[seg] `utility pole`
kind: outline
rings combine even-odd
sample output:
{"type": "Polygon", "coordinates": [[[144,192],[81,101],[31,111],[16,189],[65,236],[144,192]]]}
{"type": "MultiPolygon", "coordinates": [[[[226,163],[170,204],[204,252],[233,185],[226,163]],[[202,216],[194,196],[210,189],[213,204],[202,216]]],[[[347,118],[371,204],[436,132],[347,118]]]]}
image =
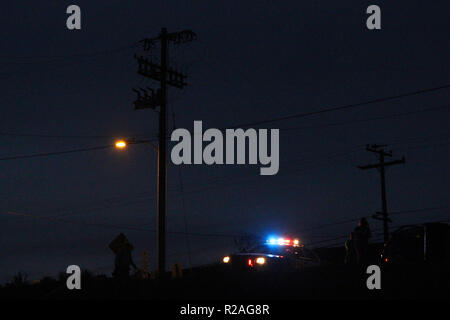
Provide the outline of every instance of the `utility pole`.
{"type": "Polygon", "coordinates": [[[380,173],[381,187],[382,213],[377,212],[376,214],[372,216],[375,219],[383,220],[384,240],[384,244],[388,243],[389,237],[389,228],[388,223],[392,221],[389,218],[387,208],[386,192],[385,177],[385,167],[398,164],[405,164],[405,159],[403,156],[402,159],[385,162],[385,157],[392,157],[392,151],[385,151],[384,149],[387,145],[378,145],[367,145],[366,150],[373,153],[378,154],[379,158],[379,163],[375,164],[371,164],[363,166],[358,166],[358,168],[364,170],[369,169],[378,168],[380,173]]]}
{"type": "Polygon", "coordinates": [[[147,87],[146,89],[139,88],[140,91],[133,89],[137,94],[137,98],[134,103],[136,109],[145,109],[150,108],[154,110],[159,106],[159,131],[157,192],[158,196],[157,205],[157,218],[158,232],[157,236],[158,246],[158,274],[162,277],[166,268],[166,221],[167,199],[167,85],[182,89],[187,84],[185,80],[187,76],[171,68],[168,62],[168,44],[171,42],[178,44],[189,42],[196,39],[196,34],[189,30],[172,33],[168,33],[166,28],[162,28],[160,35],[156,38],[140,40],[145,51],[149,51],[153,49],[159,41],[160,45],[160,65],[155,63],[143,56],[134,55],[138,63],[138,74],[143,76],[160,82],[160,87],[156,92],[152,89],[147,87]]]}
{"type": "Polygon", "coordinates": [[[158,211],[157,215],[158,237],[158,274],[162,276],[165,271],[166,234],[166,224],[167,182],[167,148],[166,144],[167,124],[167,85],[166,81],[167,71],[167,29],[163,27],[160,35],[161,49],[161,79],[160,84],[161,96],[159,118],[159,140],[158,157],[157,190],[158,196],[157,205],[158,211]]]}

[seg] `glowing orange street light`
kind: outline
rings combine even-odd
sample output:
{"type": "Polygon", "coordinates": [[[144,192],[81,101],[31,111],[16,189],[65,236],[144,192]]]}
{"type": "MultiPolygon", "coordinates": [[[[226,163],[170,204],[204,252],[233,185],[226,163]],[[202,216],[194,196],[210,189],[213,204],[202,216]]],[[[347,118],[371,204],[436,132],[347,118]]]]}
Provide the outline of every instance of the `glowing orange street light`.
{"type": "Polygon", "coordinates": [[[115,147],[118,149],[123,149],[127,147],[127,144],[125,140],[119,140],[115,142],[115,147]]]}
{"type": "Polygon", "coordinates": [[[118,149],[124,149],[129,146],[127,145],[136,144],[146,144],[150,146],[157,152],[158,152],[158,147],[156,146],[151,142],[153,140],[137,140],[133,138],[134,139],[128,140],[120,139],[115,142],[115,147],[118,149]]]}

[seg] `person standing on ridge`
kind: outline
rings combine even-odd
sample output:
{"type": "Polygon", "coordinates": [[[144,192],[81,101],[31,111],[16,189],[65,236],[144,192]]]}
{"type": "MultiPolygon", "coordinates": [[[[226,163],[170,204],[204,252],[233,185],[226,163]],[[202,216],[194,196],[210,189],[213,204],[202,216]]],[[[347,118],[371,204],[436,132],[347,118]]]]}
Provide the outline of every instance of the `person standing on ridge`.
{"type": "Polygon", "coordinates": [[[133,261],[131,253],[132,249],[131,245],[127,244],[123,244],[117,251],[115,257],[115,270],[114,268],[113,276],[122,282],[129,280],[130,274],[130,265],[136,270],[138,269],[133,261]]]}
{"type": "Polygon", "coordinates": [[[368,222],[366,218],[361,218],[358,223],[358,226],[354,230],[352,234],[353,243],[355,251],[357,264],[362,265],[367,264],[368,250],[368,246],[369,238],[371,237],[371,233],[370,228],[368,222]]]}

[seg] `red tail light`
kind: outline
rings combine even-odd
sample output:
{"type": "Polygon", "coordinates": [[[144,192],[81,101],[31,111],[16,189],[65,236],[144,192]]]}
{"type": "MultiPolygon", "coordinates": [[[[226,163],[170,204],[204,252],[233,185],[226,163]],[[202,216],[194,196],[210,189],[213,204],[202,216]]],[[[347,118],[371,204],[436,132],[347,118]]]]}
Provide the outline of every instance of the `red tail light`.
{"type": "Polygon", "coordinates": [[[253,267],[254,266],[253,261],[252,259],[248,259],[248,266],[253,267]]]}

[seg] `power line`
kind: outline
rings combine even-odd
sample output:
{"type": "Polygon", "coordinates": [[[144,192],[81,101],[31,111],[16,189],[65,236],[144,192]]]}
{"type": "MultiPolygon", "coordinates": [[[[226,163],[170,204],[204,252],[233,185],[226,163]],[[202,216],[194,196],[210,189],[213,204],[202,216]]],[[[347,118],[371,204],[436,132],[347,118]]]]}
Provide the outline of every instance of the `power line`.
{"type": "MultiPolygon", "coordinates": [[[[244,177],[237,180],[235,179],[230,181],[229,177],[228,175],[222,177],[218,179],[211,180],[206,183],[206,189],[205,187],[205,183],[202,183],[203,187],[188,191],[188,193],[195,193],[204,191],[216,187],[221,187],[221,180],[225,180],[226,184],[225,187],[231,185],[238,183],[242,184],[243,183],[259,180],[259,177],[244,177]]],[[[318,158],[316,156],[312,159],[295,164],[296,166],[293,170],[284,170],[280,175],[285,175],[288,173],[303,171],[302,169],[306,168],[305,164],[307,165],[312,163],[316,164],[318,159],[322,158],[327,159],[332,159],[336,157],[353,153],[356,151],[359,151],[360,146],[350,149],[343,152],[338,152],[330,154],[325,154],[318,158]],[[301,168],[297,167],[300,163],[304,166],[301,168]]],[[[154,195],[133,200],[128,200],[125,202],[123,202],[123,197],[120,198],[121,202],[118,204],[109,204],[105,206],[96,206],[92,209],[98,210],[97,209],[109,208],[117,206],[124,206],[131,205],[138,202],[146,201],[155,199],[154,195]]],[[[142,192],[143,197],[144,196],[152,192],[142,192]]],[[[111,201],[108,199],[104,199],[104,201],[111,201]]],[[[185,194],[186,192],[184,189],[183,191],[185,194]]],[[[321,162],[319,165],[323,165],[321,162]]]]}
{"type": "MultiPolygon", "coordinates": [[[[449,85],[428,89],[421,90],[400,95],[377,99],[359,103],[343,106],[324,109],[310,113],[305,113],[262,121],[249,124],[235,125],[229,128],[245,127],[266,123],[274,122],[300,117],[307,116],[318,113],[329,112],[339,110],[345,108],[355,107],[367,104],[369,104],[394,99],[410,96],[442,89],[450,87],[449,85]]],[[[425,112],[436,111],[449,108],[450,105],[442,105],[444,106],[433,107],[409,112],[393,114],[385,116],[356,120],[344,122],[330,123],[316,125],[287,128],[282,128],[283,131],[303,129],[306,128],[314,128],[334,126],[345,125],[359,122],[363,122],[381,120],[398,117],[421,113],[425,112]]],[[[0,135],[7,136],[29,137],[42,138],[111,138],[111,136],[101,135],[57,135],[45,134],[23,133],[0,132],[0,135]]],[[[131,137],[143,136],[143,134],[134,135],[131,137]]]]}
{"type": "MultiPolygon", "coordinates": [[[[48,134],[26,133],[1,132],[0,131],[0,136],[22,137],[41,138],[57,138],[80,139],[112,139],[117,138],[117,136],[99,135],[64,135],[48,134]]],[[[134,134],[130,135],[122,136],[120,137],[126,138],[130,138],[141,137],[146,136],[143,134],[134,134]]]]}
{"type": "Polygon", "coordinates": [[[441,110],[448,109],[450,105],[442,106],[427,108],[420,110],[402,113],[399,113],[383,116],[369,118],[356,120],[341,122],[329,123],[314,125],[286,128],[279,128],[283,131],[296,130],[304,129],[319,128],[337,126],[352,124],[357,123],[373,121],[391,119],[399,117],[428,112],[441,110]]]}
{"type": "Polygon", "coordinates": [[[410,148],[408,148],[408,150],[412,150],[423,149],[437,147],[444,147],[450,145],[450,143],[440,143],[442,144],[427,145],[417,146],[410,148]]]}
{"type": "MultiPolygon", "coordinates": [[[[154,194],[151,192],[143,192],[139,194],[143,196],[143,197],[136,199],[126,200],[122,197],[120,197],[120,202],[116,203],[109,203],[106,205],[97,205],[86,207],[84,206],[73,209],[67,208],[63,211],[83,210],[83,213],[87,213],[103,209],[110,209],[108,208],[127,206],[142,202],[156,199],[155,195],[147,196],[145,195],[154,194]],[[89,210],[91,211],[86,211],[86,209],[89,210]]],[[[205,186],[212,186],[209,188],[205,188],[195,189],[187,192],[190,193],[196,193],[201,192],[205,190],[209,190],[215,187],[221,187],[220,180],[211,181],[205,186]]],[[[248,180],[254,180],[257,178],[253,177],[252,178],[242,179],[238,181],[231,181],[231,184],[225,185],[226,186],[238,183],[246,182],[248,180]]],[[[52,217],[71,216],[80,214],[68,213],[70,214],[56,215],[52,215],[52,217]]],[[[102,200],[102,202],[111,202],[116,200],[113,198],[107,198],[102,200]]],[[[183,186],[183,192],[179,191],[177,192],[184,197],[184,195],[186,192],[183,186]]],[[[341,151],[340,153],[333,154],[333,157],[344,155],[341,151]]],[[[231,180],[226,176],[221,178],[226,179],[227,183],[231,180]]],[[[354,147],[350,150],[356,150],[354,147]]],[[[327,154],[327,158],[330,158],[327,154]]],[[[178,191],[173,189],[172,191],[178,191]]],[[[359,151],[359,145],[358,148],[359,151]]]]}
{"type": "MultiPolygon", "coordinates": [[[[153,229],[149,229],[129,226],[124,226],[112,224],[94,223],[80,221],[76,221],[64,219],[53,217],[48,217],[37,216],[28,214],[9,211],[7,212],[3,212],[3,214],[15,216],[19,216],[26,217],[38,220],[44,220],[63,223],[70,224],[92,227],[97,227],[102,228],[124,230],[139,231],[156,233],[157,231],[153,229]]],[[[226,238],[239,236],[237,234],[217,233],[201,233],[189,232],[188,234],[193,236],[208,237],[226,237],[226,238]]],[[[177,235],[186,235],[186,232],[180,231],[167,231],[168,234],[177,235]]]]}
{"type": "MultiPolygon", "coordinates": [[[[217,188],[229,187],[238,184],[260,182],[259,176],[246,177],[238,179],[230,180],[228,176],[225,176],[220,179],[225,180],[225,184],[220,180],[215,180],[203,185],[202,187],[187,191],[183,189],[183,194],[190,194],[202,192],[217,188]]],[[[291,173],[298,173],[303,171],[311,164],[316,164],[311,167],[317,167],[323,165],[323,163],[319,163],[317,166],[317,161],[313,159],[310,160],[301,162],[303,165],[303,167],[296,166],[293,170],[284,170],[279,176],[293,175],[291,173]]],[[[147,201],[149,200],[153,200],[155,199],[154,195],[149,197],[144,197],[138,200],[130,200],[123,203],[116,204],[105,206],[107,208],[118,206],[125,206],[132,205],[137,202],[147,201]]],[[[337,153],[330,155],[325,155],[324,159],[332,159],[338,156],[346,155],[348,153],[337,153]]],[[[98,207],[97,209],[102,209],[102,207],[98,207]]],[[[149,194],[146,192],[142,194],[149,194]]],[[[350,152],[354,153],[355,151],[350,152]]]]}
{"type": "MultiPolygon", "coordinates": [[[[61,222],[73,224],[77,224],[87,226],[91,226],[98,227],[119,229],[121,230],[125,229],[137,231],[156,232],[155,230],[151,230],[140,228],[119,226],[117,225],[107,225],[103,224],[93,223],[78,222],[60,219],[37,217],[32,215],[24,214],[13,212],[8,212],[5,214],[20,216],[29,217],[40,220],[52,220],[57,222],[61,222]]],[[[328,243],[330,244],[321,247],[331,247],[341,243],[340,241],[335,243],[332,241],[341,240],[349,237],[346,235],[342,235],[340,236],[334,236],[334,237],[318,241],[306,242],[307,246],[315,246],[319,244],[328,243]]],[[[214,234],[194,233],[190,233],[190,235],[200,236],[215,237],[221,237],[234,238],[239,235],[233,234],[214,234]]],[[[415,212],[429,210],[433,210],[441,208],[447,208],[450,206],[445,206],[443,207],[436,207],[419,209],[411,210],[399,211],[395,213],[415,212]]],[[[435,223],[448,223],[450,220],[441,220],[439,221],[432,221],[435,223]]],[[[180,234],[184,236],[185,232],[170,232],[169,230],[168,234],[180,234]]],[[[378,237],[376,231],[379,229],[374,229],[372,233],[376,236],[372,238],[374,239],[378,237]]],[[[203,249],[199,250],[195,250],[194,252],[200,252],[205,250],[203,249]]],[[[172,253],[174,254],[169,254],[175,256],[179,254],[175,253],[172,253]]],[[[400,226],[396,226],[397,230],[400,226]]]]}
{"type": "MultiPolygon", "coordinates": [[[[279,130],[286,131],[326,127],[346,125],[355,123],[372,121],[388,119],[415,114],[446,109],[450,108],[450,105],[445,105],[443,106],[434,107],[410,112],[400,113],[377,117],[357,120],[342,122],[329,123],[314,125],[303,126],[299,127],[281,128],[279,130]]],[[[0,136],[22,137],[41,138],[57,138],[80,139],[111,139],[116,138],[119,136],[105,135],[65,135],[51,134],[29,133],[25,133],[3,132],[0,131],[0,136]]],[[[121,135],[121,137],[128,139],[147,136],[145,134],[133,134],[121,135]]],[[[414,140],[422,140],[426,139],[426,137],[422,137],[414,140]]],[[[390,143],[392,145],[405,144],[403,143],[390,143]]],[[[156,138],[152,138],[153,141],[156,141],[156,138]]],[[[437,136],[433,136],[430,138],[434,138],[437,136]]]]}
{"type": "MultiPolygon", "coordinates": [[[[28,214],[9,211],[7,212],[3,212],[3,214],[9,215],[26,217],[38,220],[44,220],[65,223],[77,225],[115,229],[150,232],[156,232],[156,230],[144,228],[109,224],[95,223],[86,222],[63,219],[57,217],[51,216],[37,216],[28,214]]],[[[166,233],[177,235],[187,235],[206,237],[225,237],[227,238],[240,236],[238,234],[218,233],[200,233],[180,231],[169,231],[166,233]]],[[[433,211],[441,209],[445,209],[450,208],[450,206],[440,206],[438,207],[431,207],[416,209],[409,210],[397,211],[391,213],[392,215],[408,213],[413,213],[429,211],[433,211]]],[[[340,236],[337,238],[327,239],[318,241],[313,243],[320,243],[336,239],[340,239],[348,236],[340,236]]],[[[317,228],[312,228],[309,230],[315,229],[319,229],[325,225],[323,225],[317,228]]],[[[352,219],[347,221],[356,221],[360,218],[356,219],[352,219]]],[[[382,230],[380,229],[374,229],[373,232],[377,230],[382,230]]],[[[334,224],[336,225],[342,222],[338,222],[334,224]]],[[[445,220],[443,221],[436,221],[439,222],[446,222],[445,220]]],[[[331,225],[330,223],[325,226],[331,225]]],[[[368,218],[371,216],[365,216],[368,218]]]]}
{"type": "MultiPolygon", "coordinates": [[[[116,48],[117,49],[105,50],[101,51],[92,53],[81,54],[68,56],[54,56],[52,60],[45,61],[17,62],[9,62],[9,64],[13,63],[18,64],[48,63],[53,63],[50,69],[49,65],[48,67],[40,71],[40,73],[45,72],[58,70],[64,68],[75,66],[81,63],[90,63],[94,62],[98,64],[95,60],[83,60],[79,58],[89,58],[101,57],[102,55],[111,54],[133,48],[138,44],[134,44],[129,46],[116,48]]],[[[28,69],[24,71],[9,71],[0,73],[0,78],[31,74],[34,72],[28,69]]],[[[16,57],[19,58],[27,58],[25,57],[16,57]]]]}
{"type": "Polygon", "coordinates": [[[390,215],[396,215],[408,213],[413,213],[429,211],[433,211],[442,209],[446,209],[450,208],[450,206],[441,206],[439,207],[432,207],[417,209],[407,210],[390,212],[390,215]]]}
{"type": "MultiPolygon", "coordinates": [[[[235,180],[230,181],[227,175],[221,178],[226,180],[227,184],[220,184],[221,180],[217,180],[211,181],[205,188],[205,185],[201,188],[194,189],[187,192],[183,189],[183,194],[188,193],[195,193],[207,191],[212,189],[226,187],[239,183],[242,185],[244,183],[253,183],[261,180],[257,177],[252,177],[242,178],[237,181],[235,180]]],[[[128,200],[124,202],[122,197],[120,203],[97,206],[88,209],[93,210],[98,210],[107,209],[112,207],[133,205],[137,203],[145,201],[154,200],[156,196],[152,196],[148,197],[144,197],[139,199],[128,200]]],[[[304,165],[303,168],[296,167],[294,170],[284,170],[280,175],[284,176],[287,174],[292,175],[292,173],[299,173],[303,171],[307,166],[304,165]]],[[[327,158],[331,159],[337,156],[343,155],[339,153],[333,156],[327,156],[327,158]]],[[[309,163],[317,163],[312,158],[309,163]]],[[[143,195],[151,193],[149,192],[142,192],[143,195]]],[[[68,152],[77,152],[76,150],[72,150],[68,152]]],[[[32,155],[35,156],[45,156],[40,154],[38,155],[32,155]]],[[[342,221],[341,223],[345,223],[348,221],[342,221]]],[[[302,161],[308,165],[308,162],[302,161]]],[[[312,166],[317,168],[317,165],[312,166]]],[[[105,147],[111,147],[110,145],[105,147]]],[[[323,165],[321,162],[319,165],[323,165]]]]}
{"type": "MultiPolygon", "coordinates": [[[[0,161],[14,160],[31,158],[46,157],[50,156],[66,154],[83,152],[100,150],[115,147],[114,145],[103,145],[105,146],[100,146],[87,148],[83,148],[61,151],[54,152],[40,153],[24,155],[21,155],[5,157],[0,158],[0,161]]],[[[154,141],[154,139],[146,139],[144,140],[136,141],[132,141],[127,144],[137,144],[146,143],[154,141]]]]}
{"type": "Polygon", "coordinates": [[[127,45],[109,49],[92,52],[76,54],[66,55],[44,56],[37,56],[39,55],[31,56],[8,56],[4,55],[0,56],[0,59],[18,60],[35,59],[48,59],[46,60],[36,61],[14,62],[11,63],[40,63],[59,62],[71,59],[78,58],[89,58],[98,56],[103,55],[112,54],[126,50],[134,48],[139,45],[139,42],[134,42],[134,43],[127,45]]]}
{"type": "Polygon", "coordinates": [[[66,154],[91,151],[98,150],[100,150],[114,147],[114,145],[104,145],[106,146],[102,146],[87,148],[74,149],[70,150],[56,152],[40,153],[33,154],[23,155],[4,157],[0,158],[0,161],[2,161],[24,159],[43,157],[66,154]]]}
{"type": "Polygon", "coordinates": [[[395,140],[391,143],[388,145],[393,146],[400,145],[422,143],[429,141],[438,140],[444,138],[449,138],[450,136],[450,134],[441,134],[443,135],[438,135],[422,137],[409,138],[409,139],[401,141],[400,139],[395,140]]]}
{"type": "MultiPolygon", "coordinates": [[[[250,183],[261,182],[260,176],[243,177],[239,179],[235,179],[231,180],[228,177],[230,176],[225,176],[221,179],[225,179],[225,183],[217,183],[218,181],[212,182],[207,186],[204,185],[200,188],[194,190],[186,191],[184,193],[194,193],[201,192],[209,190],[216,188],[227,187],[234,185],[238,183],[242,185],[244,183],[250,183]]],[[[308,161],[301,162],[302,166],[300,167],[296,166],[290,170],[283,169],[279,174],[278,172],[277,177],[285,176],[287,175],[292,176],[292,174],[296,174],[300,173],[304,171],[308,168],[313,168],[318,167],[324,165],[323,163],[318,163],[313,158],[308,161]]],[[[324,157],[324,159],[328,160],[345,155],[343,154],[338,154],[336,155],[324,157]]],[[[350,153],[354,153],[354,151],[350,153]]]]}
{"type": "Polygon", "coordinates": [[[406,93],[369,100],[357,103],[338,106],[330,107],[315,111],[303,113],[296,114],[275,118],[259,121],[248,123],[239,124],[229,128],[240,128],[253,126],[270,123],[311,116],[314,115],[337,111],[359,107],[365,105],[388,101],[417,95],[436,91],[444,89],[450,88],[450,84],[442,86],[424,89],[419,90],[406,93]]]}

